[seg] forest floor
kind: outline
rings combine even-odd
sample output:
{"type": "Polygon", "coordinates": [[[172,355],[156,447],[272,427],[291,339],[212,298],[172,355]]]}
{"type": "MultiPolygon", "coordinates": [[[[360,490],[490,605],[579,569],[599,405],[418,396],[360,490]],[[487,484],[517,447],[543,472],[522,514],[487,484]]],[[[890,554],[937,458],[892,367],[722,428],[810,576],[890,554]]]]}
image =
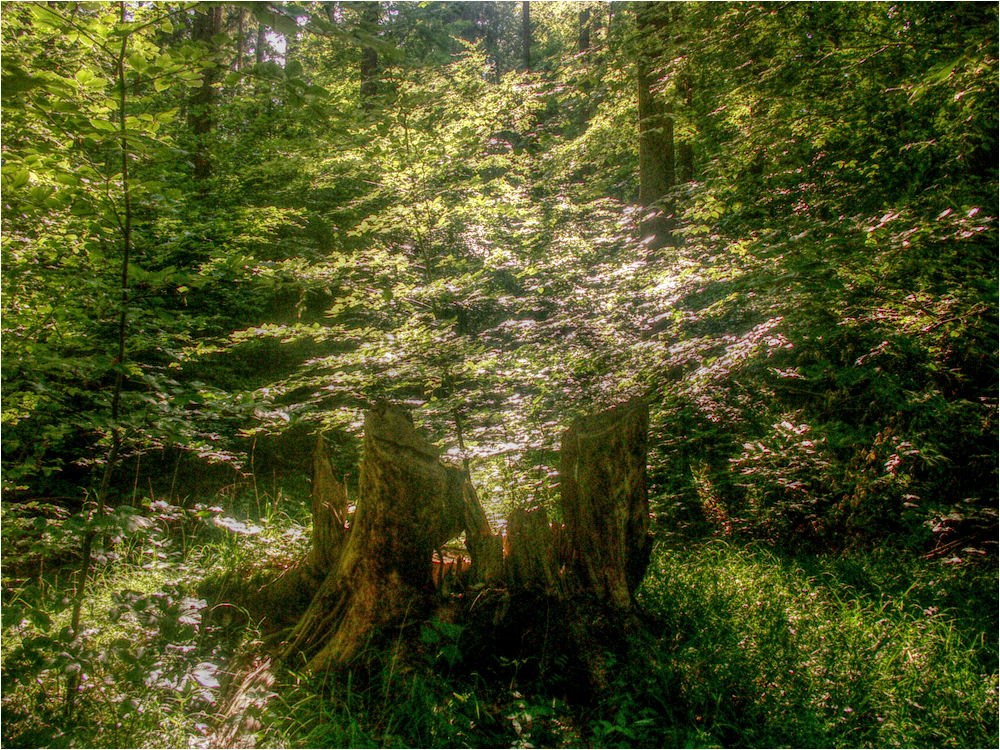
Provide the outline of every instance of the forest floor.
{"type": "MultiPolygon", "coordinates": [[[[424,661],[406,668],[373,658],[340,674],[311,676],[278,669],[266,678],[262,632],[219,587],[219,582],[272,574],[300,555],[309,544],[304,505],[256,496],[202,524],[195,504],[178,510],[173,528],[144,531],[98,576],[83,608],[84,636],[69,639],[69,571],[55,566],[16,586],[4,561],[3,747],[207,747],[219,743],[264,747],[653,747],[658,746],[995,747],[998,741],[998,581],[995,549],[933,559],[912,550],[890,548],[829,554],[790,553],[759,543],[707,538],[660,542],[638,596],[644,627],[630,636],[627,650],[606,654],[607,683],[583,699],[572,694],[558,657],[540,661],[534,651],[483,656],[475,633],[460,624],[429,621],[417,633],[424,661]],[[240,710],[226,721],[222,714],[235,681],[244,687],[240,710]],[[213,597],[205,596],[205,580],[215,581],[213,597]]],[[[541,631],[545,617],[534,611],[541,631]]]]}

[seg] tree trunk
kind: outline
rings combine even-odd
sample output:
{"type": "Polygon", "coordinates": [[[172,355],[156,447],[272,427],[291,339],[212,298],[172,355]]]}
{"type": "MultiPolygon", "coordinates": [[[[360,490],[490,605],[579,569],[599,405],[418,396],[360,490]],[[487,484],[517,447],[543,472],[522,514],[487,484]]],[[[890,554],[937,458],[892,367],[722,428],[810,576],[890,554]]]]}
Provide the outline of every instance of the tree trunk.
{"type": "Polygon", "coordinates": [[[660,8],[658,3],[643,3],[637,8],[636,15],[641,47],[638,60],[638,87],[640,202],[644,215],[640,223],[641,238],[648,239],[651,250],[675,245],[671,236],[673,208],[667,196],[674,184],[675,177],[673,123],[672,115],[661,94],[653,90],[657,82],[655,72],[657,62],[664,57],[669,25],[668,9],[660,8]]]}
{"type": "MultiPolygon", "coordinates": [[[[361,51],[360,74],[360,98],[362,107],[369,110],[373,108],[378,91],[378,54],[375,48],[371,46],[362,46],[361,51]]],[[[362,2],[361,25],[364,32],[373,36],[378,33],[380,2],[362,2]]]]}
{"type": "Polygon", "coordinates": [[[544,508],[529,509],[516,509],[508,520],[507,535],[508,558],[507,563],[509,585],[514,588],[528,589],[540,587],[554,594],[561,594],[562,583],[555,563],[554,544],[544,508]]]}
{"type": "MultiPolygon", "coordinates": [[[[677,147],[677,171],[678,179],[682,182],[688,182],[694,179],[694,152],[693,145],[687,140],[682,140],[677,147]]],[[[677,77],[676,89],[684,108],[690,113],[692,104],[693,88],[686,74],[683,70],[677,77]]]]}
{"type": "Polygon", "coordinates": [[[348,501],[346,485],[335,477],[324,437],[318,434],[312,460],[312,515],[313,519],[312,544],[306,563],[310,575],[321,581],[336,565],[348,534],[347,523],[348,501]]]}
{"type": "Polygon", "coordinates": [[[576,574],[585,590],[617,608],[628,609],[632,604],[632,596],[646,570],[652,546],[646,485],[646,448],[649,416],[647,403],[640,399],[634,400],[599,415],[577,419],[563,437],[561,448],[561,507],[576,574]]]}
{"type": "Polygon", "coordinates": [[[237,10],[237,39],[236,54],[233,69],[236,71],[242,71],[244,60],[246,53],[246,37],[245,20],[246,10],[241,8],[237,10]]]}
{"type": "Polygon", "coordinates": [[[523,72],[529,72],[531,68],[531,57],[530,53],[531,39],[530,4],[529,0],[524,0],[522,4],[522,62],[523,72]]]}
{"type": "Polygon", "coordinates": [[[474,488],[470,481],[466,470],[465,480],[463,484],[463,494],[466,536],[466,543],[472,563],[472,577],[487,585],[501,580],[504,574],[503,546],[501,537],[493,534],[487,517],[479,501],[474,488]]]}
{"type": "MultiPolygon", "coordinates": [[[[214,67],[204,71],[202,84],[191,98],[189,113],[189,124],[195,141],[194,170],[195,179],[202,180],[210,176],[212,171],[210,151],[208,141],[215,122],[215,109],[217,94],[214,85],[219,80],[219,69],[214,67]]],[[[222,32],[222,5],[202,10],[196,10],[192,32],[193,42],[200,42],[208,46],[211,55],[215,55],[219,49],[212,38],[222,32]]]]}
{"type": "Polygon", "coordinates": [[[258,26],[255,50],[255,64],[260,65],[265,61],[265,53],[267,46],[267,37],[266,39],[267,28],[262,22],[258,26]]]}
{"type": "Polygon", "coordinates": [[[591,13],[589,8],[585,8],[579,12],[578,54],[586,54],[589,50],[591,45],[590,32],[590,21],[591,13]]]}
{"type": "Polygon", "coordinates": [[[417,435],[407,411],[382,402],[367,414],[357,507],[348,539],[337,561],[296,628],[284,656],[286,660],[298,653],[305,656],[309,670],[317,670],[353,659],[368,636],[412,620],[421,621],[432,599],[431,570],[433,549],[459,534],[465,525],[465,472],[441,463],[437,450],[417,435]]]}

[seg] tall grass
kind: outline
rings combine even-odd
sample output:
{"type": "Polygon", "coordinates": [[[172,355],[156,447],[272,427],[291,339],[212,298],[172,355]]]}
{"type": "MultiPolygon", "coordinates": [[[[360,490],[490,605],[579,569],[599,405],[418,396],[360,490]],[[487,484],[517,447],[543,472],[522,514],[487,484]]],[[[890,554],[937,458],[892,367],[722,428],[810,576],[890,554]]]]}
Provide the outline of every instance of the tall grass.
{"type": "Polygon", "coordinates": [[[657,619],[656,662],[646,677],[645,695],[663,724],[687,728],[688,739],[721,746],[866,747],[919,746],[950,747],[997,746],[997,572],[995,563],[961,567],[925,561],[910,552],[880,551],[833,557],[788,556],[764,547],[735,547],[714,541],[683,550],[661,550],[641,591],[640,600],[657,619]]]}

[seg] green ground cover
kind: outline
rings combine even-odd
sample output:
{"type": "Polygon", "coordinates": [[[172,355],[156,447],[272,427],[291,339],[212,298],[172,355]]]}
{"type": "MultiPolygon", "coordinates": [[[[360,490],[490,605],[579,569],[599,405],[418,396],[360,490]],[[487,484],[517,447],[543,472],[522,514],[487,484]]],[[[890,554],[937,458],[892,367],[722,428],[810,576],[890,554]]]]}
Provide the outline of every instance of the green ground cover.
{"type": "MultiPolygon", "coordinates": [[[[644,626],[628,639],[628,654],[607,655],[607,686],[582,703],[566,697],[557,659],[545,667],[497,656],[495,664],[473,659],[463,650],[470,638],[461,625],[422,629],[427,659],[415,668],[399,669],[391,663],[318,678],[281,672],[239,717],[260,746],[293,747],[431,746],[436,747],[682,747],[992,747],[997,741],[997,569],[994,555],[928,559],[911,550],[888,548],[818,555],[786,552],[767,545],[705,538],[658,548],[638,596],[644,626]]],[[[3,649],[3,746],[208,746],[216,741],[227,679],[263,650],[258,629],[235,616],[239,608],[202,599],[203,580],[285,564],[303,550],[309,535],[295,504],[285,499],[285,513],[266,512],[276,504],[266,497],[260,518],[221,524],[189,511],[186,530],[142,531],[96,581],[82,617],[90,626],[77,640],[69,636],[68,576],[48,572],[17,591],[6,586],[3,649]],[[72,706],[65,696],[76,687],[72,706]]],[[[256,498],[242,499],[240,510],[254,509],[256,498]]]]}

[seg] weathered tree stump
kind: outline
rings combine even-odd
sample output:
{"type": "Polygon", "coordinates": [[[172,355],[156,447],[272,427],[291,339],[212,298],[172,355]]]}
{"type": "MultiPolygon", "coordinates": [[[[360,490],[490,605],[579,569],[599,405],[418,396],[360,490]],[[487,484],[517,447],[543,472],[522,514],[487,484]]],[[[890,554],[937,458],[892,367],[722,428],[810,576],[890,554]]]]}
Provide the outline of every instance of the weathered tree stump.
{"type": "MultiPolygon", "coordinates": [[[[287,660],[294,654],[303,654],[311,671],[351,660],[367,637],[381,628],[422,616],[431,602],[431,558],[434,549],[464,530],[467,495],[464,473],[440,462],[438,451],[416,434],[407,411],[381,402],[366,416],[364,443],[357,507],[346,543],[302,619],[298,622],[284,656],[287,660]]],[[[325,559],[322,551],[315,557],[325,559]]]]}
{"type": "Polygon", "coordinates": [[[322,581],[338,561],[343,545],[347,538],[348,495],[346,485],[335,477],[325,440],[320,433],[312,457],[312,514],[313,522],[311,548],[306,563],[309,574],[322,581]]]}
{"type": "Polygon", "coordinates": [[[504,571],[503,547],[501,537],[493,534],[491,527],[473,486],[466,474],[463,489],[466,536],[466,544],[472,563],[472,578],[485,584],[491,584],[502,579],[504,571]]]}
{"type": "Polygon", "coordinates": [[[554,594],[560,593],[561,581],[555,561],[555,548],[552,542],[551,533],[545,509],[540,507],[529,509],[516,509],[508,519],[507,532],[507,577],[510,586],[524,588],[542,588],[554,594]]]}
{"type": "MultiPolygon", "coordinates": [[[[432,553],[464,530],[472,565],[466,577],[479,584],[557,601],[580,597],[581,605],[557,606],[552,611],[571,612],[597,603],[627,618],[634,591],[645,572],[651,547],[645,470],[648,409],[639,399],[602,414],[576,420],[563,437],[561,513],[566,526],[550,525],[543,508],[516,511],[508,521],[506,540],[494,534],[465,471],[441,462],[438,451],[418,435],[406,410],[380,402],[366,417],[358,502],[350,531],[345,531],[346,488],[334,478],[320,443],[314,456],[314,547],[307,558],[310,572],[326,577],[292,634],[281,658],[301,660],[312,671],[350,662],[367,641],[391,628],[391,649],[408,648],[401,634],[407,625],[427,620],[438,599],[432,578],[432,553]]],[[[582,655],[594,650],[577,631],[579,623],[565,623],[560,626],[582,655]]]]}
{"type": "Polygon", "coordinates": [[[632,596],[647,568],[652,547],[646,481],[646,453],[649,416],[647,403],[637,398],[602,414],[576,419],[563,437],[561,447],[561,492],[560,505],[576,573],[584,589],[612,605],[627,609],[632,605],[632,596]]]}

